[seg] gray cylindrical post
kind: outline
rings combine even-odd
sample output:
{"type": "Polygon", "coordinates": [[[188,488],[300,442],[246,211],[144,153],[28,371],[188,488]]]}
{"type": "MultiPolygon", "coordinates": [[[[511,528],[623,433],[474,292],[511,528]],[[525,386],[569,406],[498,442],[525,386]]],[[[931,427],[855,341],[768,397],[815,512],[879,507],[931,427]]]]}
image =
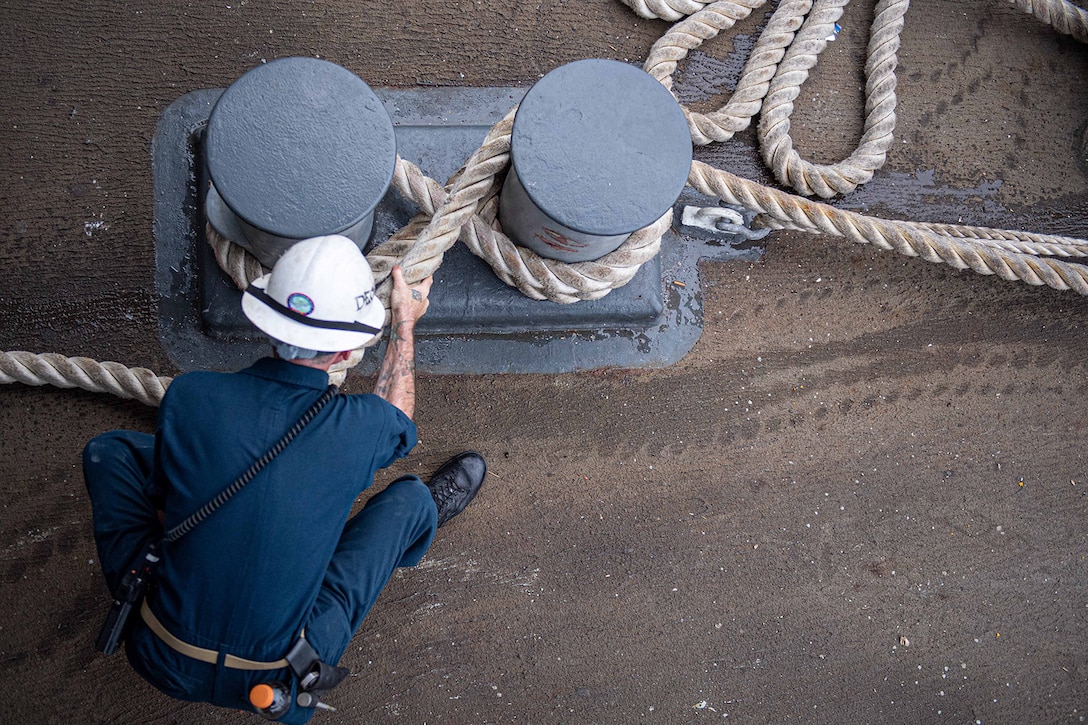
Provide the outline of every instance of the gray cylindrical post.
{"type": "Polygon", "coordinates": [[[564,65],[547,74],[529,89],[516,114],[511,137],[511,166],[500,197],[500,220],[504,230],[515,242],[549,258],[571,262],[597,259],[618,248],[631,233],[654,222],[672,206],[685,186],[692,161],[692,141],[684,115],[675,99],[659,82],[639,68],[613,60],[589,59],[564,65]]]}
{"type": "Polygon", "coordinates": [[[396,144],[392,121],[382,103],[366,83],[345,68],[324,60],[297,57],[276,60],[246,72],[223,93],[212,110],[205,139],[205,153],[211,184],[205,206],[208,220],[217,231],[254,254],[266,266],[272,266],[283,252],[300,239],[329,234],[342,234],[364,247],[372,231],[374,210],[387,191],[395,168],[396,144]]]}

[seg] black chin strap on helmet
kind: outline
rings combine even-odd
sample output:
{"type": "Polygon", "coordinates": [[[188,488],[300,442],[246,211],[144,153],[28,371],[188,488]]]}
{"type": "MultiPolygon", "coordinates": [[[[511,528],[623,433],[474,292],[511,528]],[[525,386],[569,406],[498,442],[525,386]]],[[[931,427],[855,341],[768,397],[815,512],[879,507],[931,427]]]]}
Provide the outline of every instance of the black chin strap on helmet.
{"type": "Polygon", "coordinates": [[[309,326],[324,329],[367,333],[376,335],[382,330],[360,322],[344,322],[312,318],[302,314],[282,304],[270,296],[263,290],[250,283],[245,292],[277,312],[296,322],[309,326]]]}

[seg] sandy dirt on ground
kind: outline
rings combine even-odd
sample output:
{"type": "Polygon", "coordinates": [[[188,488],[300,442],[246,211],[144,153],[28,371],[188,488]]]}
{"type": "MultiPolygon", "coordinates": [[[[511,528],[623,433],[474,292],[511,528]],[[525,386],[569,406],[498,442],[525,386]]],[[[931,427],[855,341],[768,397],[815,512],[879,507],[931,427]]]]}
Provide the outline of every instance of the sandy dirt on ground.
{"type": "MultiPolygon", "coordinates": [[[[318,723],[1081,722],[1088,713],[1088,478],[1084,451],[1088,301],[1074,294],[1001,281],[825,237],[775,232],[761,261],[702,265],[703,335],[688,356],[670,367],[549,375],[424,376],[419,383],[420,448],[377,481],[375,490],[406,470],[425,474],[462,447],[483,451],[493,473],[476,503],[440,534],[422,566],[397,573],[342,660],[354,674],[330,699],[340,710],[315,716],[318,723]]],[[[620,3],[293,3],[141,4],[0,1],[0,160],[0,349],[81,355],[177,373],[157,338],[149,142],[162,109],[189,90],[222,87],[264,59],[317,54],[348,67],[377,87],[529,85],[548,69],[587,56],[640,62],[668,24],[638,18],[620,3]]],[[[939,208],[920,202],[903,214],[922,220],[977,223],[1088,236],[1087,178],[1081,135],[1088,118],[1088,49],[1003,3],[966,0],[911,7],[901,43],[897,139],[881,174],[930,179],[953,199],[939,208]]],[[[167,699],[137,677],[122,658],[97,655],[91,646],[109,601],[98,568],[78,458],[85,440],[111,428],[153,430],[155,410],[101,394],[10,385],[0,390],[0,722],[243,723],[256,717],[167,699]]],[[[873,3],[851,6],[798,102],[794,140],[810,160],[829,161],[849,153],[860,134],[862,70],[873,3]]],[[[681,72],[681,86],[699,108],[719,106],[726,95],[681,72]]],[[[734,44],[719,38],[692,56],[693,67],[727,66],[734,44]]],[[[894,194],[869,208],[875,214],[907,208],[894,194]]],[[[346,389],[365,392],[374,380],[352,375],[346,389]]],[[[762,10],[736,30],[755,34],[762,10]]],[[[751,131],[732,142],[755,148],[751,131]]],[[[754,161],[744,175],[767,177],[754,161]]]]}

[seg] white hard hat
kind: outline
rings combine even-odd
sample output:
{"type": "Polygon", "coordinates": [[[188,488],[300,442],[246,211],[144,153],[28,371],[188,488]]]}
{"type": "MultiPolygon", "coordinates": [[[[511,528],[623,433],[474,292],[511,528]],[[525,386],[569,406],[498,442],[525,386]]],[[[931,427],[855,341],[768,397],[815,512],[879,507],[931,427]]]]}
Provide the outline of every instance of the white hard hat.
{"type": "Polygon", "coordinates": [[[324,352],[335,352],[356,349],[380,333],[385,319],[385,307],[376,294],[372,271],[358,246],[345,236],[331,235],[303,240],[290,247],[278,260],[270,273],[253,281],[241,298],[243,311],[253,324],[271,337],[291,345],[324,352]]]}

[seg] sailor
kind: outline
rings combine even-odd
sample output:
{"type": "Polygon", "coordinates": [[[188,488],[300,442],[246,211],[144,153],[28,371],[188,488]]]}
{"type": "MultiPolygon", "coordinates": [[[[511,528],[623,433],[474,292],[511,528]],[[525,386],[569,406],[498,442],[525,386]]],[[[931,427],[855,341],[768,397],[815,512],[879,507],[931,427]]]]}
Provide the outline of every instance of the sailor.
{"type": "MultiPolygon", "coordinates": [[[[358,496],[371,485],[376,471],[407,455],[417,442],[414,409],[414,327],[429,305],[430,277],[411,287],[394,267],[388,342],[373,394],[335,395],[278,454],[232,497],[174,541],[162,541],[153,585],[124,641],[128,659],[140,676],[171,697],[252,711],[277,707],[280,722],[306,723],[327,690],[347,672],[335,666],[395,568],[418,564],[438,528],[462,511],[477,493],[488,468],[481,454],[469,450],[448,460],[426,484],[416,476],[404,475],[373,496],[359,512],[348,518],[358,496]]],[[[329,386],[328,370],[381,332],[386,310],[375,294],[372,271],[356,244],[341,236],[326,236],[301,241],[285,252],[269,274],[253,282],[241,301],[246,316],[270,338],[274,354],[237,373],[191,372],[175,378],[162,401],[155,435],[118,430],[95,437],[85,447],[83,465],[93,510],[94,533],[106,582],[114,593],[137,553],[175,529],[234,482],[280,441],[329,386]]]]}

